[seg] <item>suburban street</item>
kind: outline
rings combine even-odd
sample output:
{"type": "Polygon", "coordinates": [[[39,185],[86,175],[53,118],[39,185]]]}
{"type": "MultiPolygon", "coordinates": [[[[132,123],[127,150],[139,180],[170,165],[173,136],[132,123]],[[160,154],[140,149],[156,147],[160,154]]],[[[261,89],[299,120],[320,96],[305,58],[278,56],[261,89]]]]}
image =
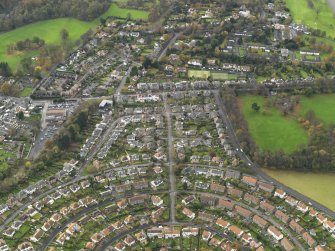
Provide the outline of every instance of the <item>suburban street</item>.
{"type": "Polygon", "coordinates": [[[335,39],[335,0],[239,1],[226,1],[72,0],[2,0],[0,4],[0,27],[2,39],[0,45],[0,186],[0,251],[18,250],[22,251],[97,250],[103,251],[164,250],[198,251],[203,250],[248,250],[324,251],[335,250],[335,216],[331,170],[335,169],[335,39]]]}
{"type": "MultiPolygon", "coordinates": [[[[283,231],[294,243],[300,250],[304,251],[306,250],[297,239],[288,229],[284,224],[280,224],[271,217],[271,215],[267,215],[267,214],[260,211],[252,207],[240,202],[236,201],[235,204],[243,207],[246,208],[255,214],[260,216],[265,219],[277,228],[283,231]]],[[[202,192],[188,192],[186,193],[193,194],[204,195],[218,198],[218,199],[222,198],[226,200],[230,200],[230,198],[224,196],[214,195],[212,193],[202,192]]]]}
{"type": "Polygon", "coordinates": [[[173,150],[174,152],[173,139],[173,135],[171,119],[171,112],[170,107],[168,103],[166,95],[163,95],[164,106],[166,115],[168,134],[168,155],[169,177],[169,183],[170,205],[170,220],[172,223],[176,223],[176,191],[175,177],[174,168],[174,157],[173,150]]]}

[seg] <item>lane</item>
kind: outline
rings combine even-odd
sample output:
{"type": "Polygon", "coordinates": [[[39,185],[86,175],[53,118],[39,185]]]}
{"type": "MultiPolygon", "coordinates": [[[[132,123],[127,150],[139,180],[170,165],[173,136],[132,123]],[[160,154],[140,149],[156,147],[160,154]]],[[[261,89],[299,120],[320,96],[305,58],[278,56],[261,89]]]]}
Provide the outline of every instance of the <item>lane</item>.
{"type": "Polygon", "coordinates": [[[157,57],[158,62],[159,61],[165,56],[168,49],[178,38],[182,33],[181,31],[180,33],[178,33],[174,34],[174,35],[170,40],[159,53],[157,57]]]}
{"type": "Polygon", "coordinates": [[[122,90],[126,83],[127,79],[129,76],[131,71],[134,66],[135,65],[131,65],[128,69],[125,75],[122,79],[120,83],[120,84],[116,90],[115,94],[116,96],[120,95],[122,90]]]}
{"type": "Polygon", "coordinates": [[[173,135],[171,117],[171,112],[170,107],[167,101],[167,96],[163,95],[164,106],[165,108],[165,113],[167,121],[168,133],[168,154],[169,156],[168,160],[169,172],[169,184],[170,204],[170,220],[172,223],[176,223],[176,189],[175,181],[174,166],[175,164],[173,158],[174,147],[173,144],[173,135]]]}

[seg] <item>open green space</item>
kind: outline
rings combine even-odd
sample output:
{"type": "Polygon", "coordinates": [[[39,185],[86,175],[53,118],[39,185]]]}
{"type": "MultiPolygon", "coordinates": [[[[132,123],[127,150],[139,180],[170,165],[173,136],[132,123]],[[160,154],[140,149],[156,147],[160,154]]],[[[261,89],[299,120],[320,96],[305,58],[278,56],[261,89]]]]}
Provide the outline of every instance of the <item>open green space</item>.
{"type": "Polygon", "coordinates": [[[188,77],[191,78],[198,78],[207,79],[210,75],[210,71],[200,70],[188,70],[188,77]]]}
{"type": "Polygon", "coordinates": [[[23,40],[37,36],[44,40],[48,44],[60,44],[61,40],[59,33],[63,29],[67,29],[69,32],[69,36],[72,41],[75,41],[79,39],[81,35],[91,28],[95,26],[95,22],[85,22],[70,18],[61,18],[57,19],[42,21],[27,25],[19,28],[12,31],[7,32],[0,35],[0,61],[7,61],[12,69],[16,69],[17,66],[22,58],[37,55],[38,51],[23,52],[22,54],[10,55],[7,54],[7,49],[8,45],[15,43],[18,41],[23,40]]]}
{"type": "Polygon", "coordinates": [[[335,200],[333,199],[335,196],[335,189],[330,189],[333,185],[335,181],[335,174],[331,173],[318,174],[314,173],[305,173],[292,171],[280,170],[270,170],[266,169],[265,172],[280,182],[303,194],[320,203],[332,210],[335,210],[335,200]]]}
{"type": "Polygon", "coordinates": [[[105,17],[112,16],[120,18],[127,18],[129,17],[134,20],[140,19],[147,20],[148,18],[149,12],[140,10],[129,9],[125,9],[118,7],[118,5],[114,3],[113,3],[107,12],[103,16],[105,17]]]}
{"type": "Polygon", "coordinates": [[[308,142],[308,137],[307,133],[294,118],[285,118],[275,107],[265,108],[265,98],[257,96],[242,96],[240,99],[240,105],[245,118],[248,124],[248,128],[253,139],[261,149],[275,151],[282,149],[286,154],[294,151],[301,145],[306,145],[308,142]],[[252,105],[255,101],[260,107],[260,111],[256,111],[252,109],[252,105]]]}
{"type": "Polygon", "coordinates": [[[314,8],[309,7],[308,0],[285,0],[287,6],[290,10],[292,15],[295,22],[304,24],[310,27],[315,29],[319,29],[326,32],[328,36],[335,37],[335,18],[326,0],[312,0],[314,8]]]}
{"type": "Polygon", "coordinates": [[[20,92],[20,96],[22,97],[26,97],[30,95],[32,91],[32,88],[31,87],[27,87],[25,88],[20,92]]]}
{"type": "Polygon", "coordinates": [[[123,18],[127,18],[129,12],[132,19],[147,19],[149,13],[145,11],[141,11],[130,9],[119,8],[114,2],[105,13],[96,19],[90,22],[86,22],[71,18],[61,18],[36,22],[5,33],[0,34],[0,62],[3,61],[7,62],[14,71],[23,58],[36,56],[39,51],[31,51],[13,55],[8,55],[7,52],[8,45],[30,38],[37,36],[44,40],[48,44],[53,44],[58,45],[61,41],[59,33],[63,28],[68,30],[71,41],[75,41],[79,39],[81,35],[88,31],[88,30],[97,26],[101,17],[105,18],[111,16],[123,18]]]}
{"type": "Polygon", "coordinates": [[[236,74],[232,74],[220,72],[212,72],[205,70],[188,70],[188,76],[189,78],[202,79],[207,79],[211,76],[213,79],[214,80],[223,80],[221,81],[228,80],[235,80],[237,79],[237,75],[236,74]]]}
{"type": "Polygon", "coordinates": [[[317,95],[310,97],[301,96],[300,107],[300,113],[303,117],[308,111],[313,111],[315,114],[316,118],[320,119],[322,121],[327,125],[331,124],[335,124],[335,94],[329,94],[325,95],[317,95]]]}
{"type": "Polygon", "coordinates": [[[235,80],[237,79],[237,75],[235,74],[224,73],[218,72],[212,72],[211,75],[214,80],[235,80]]]}

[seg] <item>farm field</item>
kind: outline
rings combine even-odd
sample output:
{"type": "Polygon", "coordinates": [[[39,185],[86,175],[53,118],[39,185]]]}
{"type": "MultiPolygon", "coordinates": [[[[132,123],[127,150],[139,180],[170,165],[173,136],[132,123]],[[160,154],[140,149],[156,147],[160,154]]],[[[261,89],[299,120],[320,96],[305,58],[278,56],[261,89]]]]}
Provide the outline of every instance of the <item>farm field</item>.
{"type": "Polygon", "coordinates": [[[322,121],[327,125],[331,124],[335,124],[335,94],[329,94],[327,95],[316,95],[312,97],[309,98],[304,96],[301,97],[300,106],[300,115],[303,116],[310,110],[314,111],[316,117],[322,121]]]}
{"type": "Polygon", "coordinates": [[[297,172],[293,171],[279,170],[273,170],[263,169],[266,173],[280,182],[303,194],[320,203],[332,210],[335,210],[335,200],[332,199],[335,197],[335,190],[328,188],[332,187],[335,181],[335,174],[331,173],[326,173],[322,174],[297,172]]]}
{"type": "Polygon", "coordinates": [[[64,28],[68,30],[71,41],[75,41],[79,39],[81,35],[97,26],[101,17],[105,18],[109,16],[121,17],[122,18],[127,18],[129,12],[133,20],[134,19],[148,19],[148,12],[119,8],[114,2],[110,7],[106,13],[91,22],[86,22],[71,18],[61,18],[36,22],[5,33],[0,34],[0,62],[3,61],[8,62],[13,71],[16,69],[19,63],[23,58],[36,56],[39,51],[31,51],[20,54],[12,55],[7,55],[7,48],[9,44],[12,44],[18,41],[37,36],[44,40],[48,44],[60,44],[60,38],[59,33],[64,28]]]}
{"type": "Polygon", "coordinates": [[[307,133],[299,124],[296,120],[283,117],[281,113],[275,108],[269,108],[265,113],[264,110],[265,98],[257,96],[242,96],[239,101],[242,111],[248,124],[248,128],[252,137],[260,148],[264,150],[276,151],[282,149],[286,153],[291,153],[301,145],[306,145],[308,142],[308,137],[307,133]],[[251,107],[255,101],[261,108],[259,112],[254,111],[251,107]]]}
{"type": "Polygon", "coordinates": [[[327,2],[327,0],[313,0],[314,5],[314,9],[310,8],[307,0],[285,0],[287,6],[290,10],[292,15],[295,22],[304,24],[310,27],[315,29],[319,29],[326,32],[328,36],[335,37],[335,25],[334,27],[335,18],[330,7],[327,2]],[[317,14],[317,10],[319,10],[319,14],[317,14]]]}

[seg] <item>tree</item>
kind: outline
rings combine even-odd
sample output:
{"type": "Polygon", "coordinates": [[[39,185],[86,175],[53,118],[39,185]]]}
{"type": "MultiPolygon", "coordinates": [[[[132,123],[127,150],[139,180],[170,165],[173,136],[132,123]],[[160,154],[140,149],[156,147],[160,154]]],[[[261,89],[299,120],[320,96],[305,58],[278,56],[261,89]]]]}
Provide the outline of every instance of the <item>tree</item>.
{"type": "Polygon", "coordinates": [[[100,18],[100,22],[102,26],[106,26],[106,19],[102,17],[100,18]]]}
{"type": "Polygon", "coordinates": [[[260,107],[255,101],[252,105],[252,109],[257,112],[260,110],[260,107]]]}
{"type": "Polygon", "coordinates": [[[74,124],[73,124],[69,126],[68,131],[69,131],[71,140],[74,141],[76,140],[79,134],[79,126],[74,124]]]}
{"type": "Polygon", "coordinates": [[[185,181],[183,184],[183,190],[187,190],[188,189],[188,185],[185,181]]]}
{"type": "Polygon", "coordinates": [[[19,120],[23,120],[24,119],[24,115],[23,111],[21,111],[17,113],[17,116],[19,120]]]}
{"type": "Polygon", "coordinates": [[[88,119],[88,112],[86,111],[81,111],[79,114],[77,119],[76,122],[79,126],[80,127],[80,131],[84,131],[82,130],[85,129],[87,125],[88,119]]]}
{"type": "Polygon", "coordinates": [[[11,85],[7,82],[5,82],[5,83],[1,85],[0,92],[4,95],[9,95],[11,92],[11,85]]]}
{"type": "Polygon", "coordinates": [[[60,149],[64,150],[69,148],[70,144],[71,143],[70,138],[67,134],[64,134],[60,136],[58,140],[58,145],[60,149]]]}
{"type": "Polygon", "coordinates": [[[33,62],[31,58],[30,57],[28,58],[23,58],[20,63],[21,71],[22,69],[23,73],[33,74],[34,70],[33,62]]]}
{"type": "Polygon", "coordinates": [[[69,38],[69,33],[66,29],[62,29],[60,32],[60,36],[62,41],[67,41],[69,38]]]}
{"type": "Polygon", "coordinates": [[[148,57],[146,57],[143,63],[143,67],[146,69],[148,69],[152,64],[151,58],[150,60],[148,57]]]}
{"type": "Polygon", "coordinates": [[[134,67],[132,67],[130,74],[130,76],[134,76],[138,75],[138,69],[135,65],[134,67]]]}
{"type": "Polygon", "coordinates": [[[10,68],[7,62],[0,62],[0,75],[6,77],[12,76],[11,75],[12,73],[10,68]]]}
{"type": "Polygon", "coordinates": [[[127,20],[131,20],[132,18],[132,17],[131,13],[127,13],[127,20]]]}

